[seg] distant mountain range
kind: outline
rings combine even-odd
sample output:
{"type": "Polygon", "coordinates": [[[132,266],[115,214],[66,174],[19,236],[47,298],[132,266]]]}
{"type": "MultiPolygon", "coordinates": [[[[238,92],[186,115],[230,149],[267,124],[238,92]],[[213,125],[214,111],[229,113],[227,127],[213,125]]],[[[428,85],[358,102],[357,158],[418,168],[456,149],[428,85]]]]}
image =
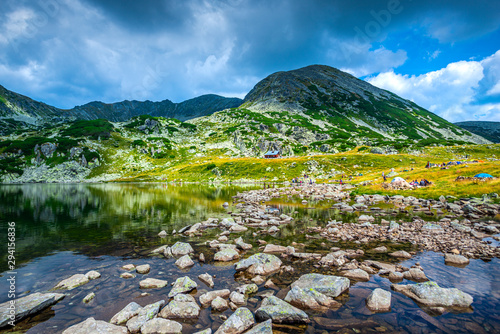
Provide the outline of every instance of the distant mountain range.
{"type": "Polygon", "coordinates": [[[71,109],[60,109],[41,102],[35,101],[30,98],[8,90],[0,85],[0,117],[10,118],[32,124],[36,124],[54,121],[61,121],[83,119],[83,120],[104,119],[115,122],[126,121],[133,117],[145,114],[153,116],[160,116],[168,118],[175,118],[183,121],[189,119],[209,115],[217,111],[237,107],[242,104],[242,100],[238,98],[228,98],[212,94],[204,95],[178,103],[174,103],[169,100],[164,100],[160,102],[142,101],[125,101],[114,103],[106,103],[95,101],[81,106],[77,106],[71,109]]]}
{"type": "Polygon", "coordinates": [[[159,102],[143,101],[125,101],[114,103],[93,102],[67,110],[63,110],[31,99],[27,97],[10,91],[0,85],[0,132],[5,133],[2,129],[12,128],[9,122],[15,121],[33,125],[80,120],[106,119],[115,122],[126,121],[140,115],[162,116],[183,121],[212,114],[218,111],[232,108],[236,110],[254,112],[266,116],[267,126],[280,123],[294,133],[294,138],[309,137],[305,142],[340,141],[359,139],[388,140],[392,142],[430,140],[451,140],[467,142],[486,143],[485,139],[451,123],[417,105],[390,92],[376,87],[349,74],[328,66],[320,65],[313,65],[291,71],[274,73],[257,83],[244,99],[222,97],[217,95],[204,95],[179,103],[174,103],[169,100],[159,102]]]}
{"type": "Polygon", "coordinates": [[[500,143],[500,122],[480,121],[468,121],[464,122],[453,123],[463,128],[472,133],[476,134],[485,138],[495,143],[500,143]]]}

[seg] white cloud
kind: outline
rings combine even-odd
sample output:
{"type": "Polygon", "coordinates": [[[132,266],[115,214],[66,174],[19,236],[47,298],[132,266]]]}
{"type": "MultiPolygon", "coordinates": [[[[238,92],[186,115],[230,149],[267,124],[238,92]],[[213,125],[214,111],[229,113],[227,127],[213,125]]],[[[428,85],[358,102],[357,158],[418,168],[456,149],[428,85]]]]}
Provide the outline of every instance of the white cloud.
{"type": "Polygon", "coordinates": [[[445,68],[416,76],[398,74],[391,70],[366,79],[370,83],[378,87],[386,89],[406,98],[452,122],[470,120],[493,120],[500,121],[500,103],[496,101],[491,101],[486,98],[490,95],[499,94],[500,90],[498,83],[500,79],[500,50],[497,53],[480,61],[461,61],[448,64],[445,68]]]}

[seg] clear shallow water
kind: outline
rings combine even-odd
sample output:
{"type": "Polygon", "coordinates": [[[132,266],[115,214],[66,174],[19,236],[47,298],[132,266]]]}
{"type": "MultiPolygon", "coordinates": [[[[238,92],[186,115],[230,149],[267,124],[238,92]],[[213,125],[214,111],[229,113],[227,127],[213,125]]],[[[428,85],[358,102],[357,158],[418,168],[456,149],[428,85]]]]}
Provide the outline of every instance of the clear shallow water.
{"type": "MultiPolygon", "coordinates": [[[[209,261],[205,264],[196,263],[190,270],[182,271],[174,265],[175,260],[148,256],[149,251],[160,245],[181,240],[187,241],[186,237],[176,236],[161,240],[156,234],[161,230],[171,231],[207,218],[228,216],[222,204],[238,191],[252,188],[187,185],[180,186],[153,184],[98,184],[56,185],[34,184],[36,185],[0,186],[0,237],[6,239],[7,221],[15,221],[17,226],[17,258],[22,266],[18,269],[17,288],[19,294],[48,291],[59,281],[73,274],[96,270],[102,274],[101,278],[66,293],[67,297],[51,308],[18,324],[16,331],[23,333],[58,333],[68,327],[89,317],[107,321],[132,300],[144,305],[163,299],[168,302],[169,285],[163,289],[139,290],[139,281],[148,276],[172,281],[186,274],[198,282],[197,296],[209,289],[195,278],[205,271],[216,276],[214,289],[233,288],[245,282],[244,277],[236,274],[232,263],[213,263],[213,250],[201,245],[206,240],[211,240],[218,230],[208,232],[202,237],[189,240],[193,245],[197,254],[202,251],[209,261]],[[128,263],[151,265],[151,272],[128,280],[120,279],[121,266],[128,263]],[[96,297],[88,306],[81,301],[89,292],[95,292],[96,297]],[[140,297],[142,292],[149,292],[150,296],[140,297]]],[[[310,316],[330,319],[334,324],[345,323],[344,332],[457,333],[494,333],[500,330],[500,264],[498,258],[488,262],[474,260],[465,268],[446,266],[442,255],[426,251],[403,263],[407,267],[419,261],[429,278],[443,287],[456,287],[474,296],[473,312],[432,316],[407,297],[394,293],[391,313],[372,314],[364,305],[365,298],[376,287],[390,289],[390,280],[373,274],[369,282],[353,282],[349,292],[340,298],[345,305],[338,310],[310,316]]],[[[323,206],[319,209],[310,209],[292,202],[276,201],[273,205],[281,211],[297,217],[297,223],[284,226],[278,237],[265,236],[253,237],[250,231],[242,235],[244,239],[254,245],[253,253],[257,251],[256,239],[264,239],[275,244],[288,245],[293,241],[305,243],[304,250],[326,252],[333,246],[370,249],[379,245],[336,244],[322,240],[306,238],[306,229],[333,219],[349,220],[350,215],[342,215],[323,206]]],[[[312,263],[284,260],[296,269],[296,273],[272,277],[284,294],[287,286],[301,275],[308,272],[336,273],[312,267],[312,263]]],[[[202,309],[199,320],[183,324],[184,332],[189,333],[209,327],[216,329],[223,321],[209,309],[202,309]]],[[[333,332],[341,327],[326,327],[314,321],[307,327],[280,327],[279,331],[291,333],[333,332]]],[[[247,305],[253,312],[260,306],[261,294],[267,290],[262,285],[255,299],[247,305]]],[[[367,252],[363,259],[373,259],[397,263],[386,255],[367,252]]],[[[390,250],[402,249],[411,250],[411,246],[386,244],[390,250]]],[[[6,278],[0,276],[0,291],[7,291],[6,278]]],[[[0,271],[6,271],[6,256],[2,256],[0,271]]],[[[0,294],[0,303],[7,301],[7,293],[0,294]]],[[[6,245],[1,241],[2,254],[6,254],[6,245]]],[[[393,218],[402,219],[406,217],[387,213],[393,218]]],[[[233,312],[229,310],[224,313],[228,316],[233,312]]]]}

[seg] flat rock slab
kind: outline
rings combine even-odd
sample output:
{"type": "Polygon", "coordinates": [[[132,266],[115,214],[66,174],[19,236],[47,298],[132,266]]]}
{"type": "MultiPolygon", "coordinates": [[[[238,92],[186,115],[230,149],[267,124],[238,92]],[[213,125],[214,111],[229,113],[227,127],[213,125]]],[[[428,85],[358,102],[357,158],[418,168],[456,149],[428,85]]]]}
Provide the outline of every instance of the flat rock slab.
{"type": "MultiPolygon", "coordinates": [[[[65,297],[65,294],[51,293],[35,293],[19,298],[15,300],[15,320],[16,322],[25,318],[31,315],[35,314],[52,305],[57,303],[57,302],[65,297]]],[[[11,302],[7,302],[0,304],[0,328],[7,326],[10,321],[12,320],[9,316],[11,311],[9,308],[11,302]]]]}
{"type": "Polygon", "coordinates": [[[411,285],[391,285],[394,291],[399,292],[415,300],[416,302],[426,306],[443,307],[452,307],[469,308],[473,301],[472,296],[456,288],[440,288],[436,282],[426,282],[424,283],[419,283],[411,285]]]}
{"type": "Polygon", "coordinates": [[[412,256],[412,255],[405,251],[401,250],[388,254],[393,257],[400,258],[410,259],[412,256]]]}
{"type": "Polygon", "coordinates": [[[310,289],[312,288],[321,293],[329,297],[335,298],[345,291],[350,287],[350,282],[348,278],[335,276],[331,275],[326,275],[318,274],[312,273],[314,274],[307,274],[303,275],[296,281],[292,283],[291,288],[298,286],[302,289],[310,289]]]}
{"type": "Polygon", "coordinates": [[[96,320],[92,317],[82,322],[72,326],[64,330],[62,334],[104,334],[102,333],[111,334],[127,334],[128,332],[127,328],[125,327],[114,325],[104,321],[96,320]]]}
{"type": "Polygon", "coordinates": [[[146,289],[157,288],[161,288],[165,287],[168,283],[168,281],[164,280],[156,279],[152,278],[148,278],[139,282],[140,288],[146,289]]]}
{"type": "Polygon", "coordinates": [[[271,319],[273,323],[292,324],[304,324],[309,323],[309,318],[307,314],[303,311],[280,299],[274,296],[269,296],[263,300],[260,308],[256,310],[255,315],[258,321],[263,321],[271,319]]]}
{"type": "Polygon", "coordinates": [[[164,304],[164,300],[161,300],[155,303],[147,305],[139,310],[138,314],[127,321],[126,325],[128,329],[131,333],[139,333],[142,326],[148,322],[156,317],[160,309],[164,304]]]}
{"type": "Polygon", "coordinates": [[[350,269],[352,270],[348,270],[341,273],[344,277],[360,281],[369,281],[370,278],[368,273],[365,271],[361,269],[350,269]]]}
{"type": "Polygon", "coordinates": [[[237,334],[242,333],[256,323],[253,315],[251,311],[245,307],[241,307],[236,309],[234,313],[219,327],[215,334],[237,334]]]}
{"type": "Polygon", "coordinates": [[[246,259],[242,260],[235,264],[236,271],[247,270],[250,274],[259,275],[268,275],[277,271],[278,271],[282,263],[282,261],[277,257],[275,255],[262,253],[258,253],[253,255],[246,259]]]}
{"type": "Polygon", "coordinates": [[[60,290],[58,289],[67,290],[71,290],[79,286],[86,284],[90,281],[87,275],[81,274],[76,274],[58,283],[53,289],[54,290],[60,290]]]}
{"type": "Polygon", "coordinates": [[[469,259],[463,256],[454,254],[445,254],[445,264],[457,265],[462,266],[469,264],[469,259]]]}

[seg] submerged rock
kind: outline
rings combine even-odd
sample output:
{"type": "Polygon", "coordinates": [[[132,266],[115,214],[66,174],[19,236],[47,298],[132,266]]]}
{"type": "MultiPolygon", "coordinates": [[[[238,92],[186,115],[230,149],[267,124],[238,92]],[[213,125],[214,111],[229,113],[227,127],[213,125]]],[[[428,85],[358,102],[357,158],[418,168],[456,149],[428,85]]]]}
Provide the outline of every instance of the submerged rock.
{"type": "Polygon", "coordinates": [[[278,271],[282,263],[280,259],[274,255],[262,253],[258,253],[253,255],[246,259],[242,260],[235,264],[236,271],[247,270],[250,274],[259,275],[268,275],[277,271],[278,271]]]}
{"type": "Polygon", "coordinates": [[[263,321],[271,319],[273,323],[296,324],[304,324],[309,322],[309,318],[305,312],[278,298],[274,296],[269,296],[263,300],[260,308],[256,310],[255,316],[258,321],[263,321]]]}
{"type": "MultiPolygon", "coordinates": [[[[50,306],[55,304],[66,296],[64,294],[52,293],[46,293],[42,294],[37,292],[17,299],[15,301],[15,321],[17,322],[29,316],[37,313],[50,306]]],[[[7,326],[9,322],[13,320],[9,317],[11,309],[9,308],[11,305],[9,300],[7,302],[0,304],[0,328],[7,326]]]]}
{"type": "Polygon", "coordinates": [[[391,306],[391,292],[378,288],[376,288],[366,299],[366,307],[372,311],[380,312],[389,311],[391,306]]]}
{"type": "Polygon", "coordinates": [[[470,263],[469,259],[463,256],[454,254],[445,254],[445,264],[462,265],[466,265],[470,263]]]}
{"type": "Polygon", "coordinates": [[[96,334],[100,333],[115,334],[127,334],[128,332],[126,327],[119,326],[108,323],[100,320],[95,320],[92,316],[84,321],[70,327],[63,331],[62,334],[96,334]]]}
{"type": "Polygon", "coordinates": [[[448,307],[468,307],[472,304],[473,300],[472,296],[456,288],[440,288],[436,282],[426,282],[424,283],[419,283],[411,285],[392,285],[393,290],[401,293],[413,299],[417,302],[425,306],[448,307]]]}

